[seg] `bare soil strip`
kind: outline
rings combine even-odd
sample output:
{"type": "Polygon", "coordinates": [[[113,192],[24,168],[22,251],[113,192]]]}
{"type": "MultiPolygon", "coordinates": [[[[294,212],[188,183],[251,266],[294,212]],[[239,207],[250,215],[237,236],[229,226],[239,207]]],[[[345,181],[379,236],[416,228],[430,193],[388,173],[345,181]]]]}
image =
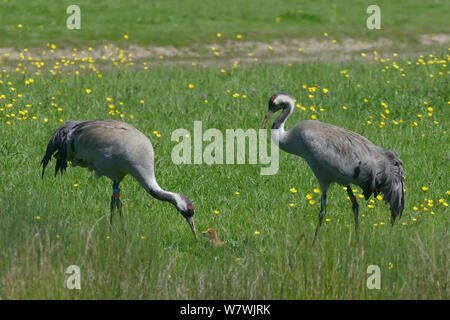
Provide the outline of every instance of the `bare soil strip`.
{"type": "Polygon", "coordinates": [[[270,43],[237,41],[230,41],[206,45],[178,48],[171,46],[160,47],[156,46],[145,46],[131,45],[127,48],[123,49],[111,44],[93,48],[64,49],[52,48],[48,45],[43,48],[32,48],[20,51],[10,48],[0,48],[0,62],[13,61],[24,59],[43,60],[77,59],[90,58],[95,60],[126,59],[127,61],[138,60],[153,62],[158,60],[158,65],[189,65],[193,63],[208,66],[227,66],[234,63],[250,64],[255,62],[276,63],[341,62],[349,61],[361,57],[361,52],[366,52],[368,57],[373,55],[373,51],[377,51],[382,55],[387,55],[396,52],[404,55],[424,53],[431,49],[444,48],[450,44],[450,34],[435,34],[433,35],[422,35],[418,44],[414,47],[401,43],[394,43],[391,39],[382,38],[369,42],[364,42],[349,38],[337,41],[328,38],[323,40],[311,39],[287,39],[280,41],[274,41],[270,43]]]}

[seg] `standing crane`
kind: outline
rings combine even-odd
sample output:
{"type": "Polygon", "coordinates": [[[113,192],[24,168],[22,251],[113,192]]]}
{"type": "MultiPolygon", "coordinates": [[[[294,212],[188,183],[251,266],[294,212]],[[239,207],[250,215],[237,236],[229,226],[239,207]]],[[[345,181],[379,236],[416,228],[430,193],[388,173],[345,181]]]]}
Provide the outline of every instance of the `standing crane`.
{"type": "Polygon", "coordinates": [[[132,175],[150,195],[157,199],[172,203],[187,221],[193,233],[197,239],[193,217],[194,209],[190,200],[181,194],[166,191],[160,188],[155,178],[154,169],[154,153],[152,145],[148,138],[141,132],[127,123],[111,120],[94,120],[92,121],[66,121],[52,136],[48,144],[45,155],[41,162],[43,166],[42,177],[44,176],[45,169],[53,154],[56,159],[55,177],[59,170],[62,175],[67,166],[67,162],[71,161],[73,166],[85,167],[95,172],[96,177],[106,176],[113,181],[113,191],[110,204],[110,221],[112,225],[113,212],[117,207],[126,234],[126,229],[122,214],[122,204],[120,200],[120,191],[119,184],[127,174],[132,175]]]}
{"type": "Polygon", "coordinates": [[[295,100],[291,95],[284,93],[279,93],[272,96],[269,101],[269,107],[263,123],[263,129],[272,115],[278,111],[283,110],[272,126],[272,140],[283,150],[289,153],[301,156],[309,165],[319,182],[321,191],[321,208],[319,214],[319,222],[315,231],[314,242],[316,241],[320,227],[326,213],[326,193],[331,183],[335,182],[346,187],[348,195],[352,203],[352,208],[354,216],[356,236],[358,240],[358,203],[349,184],[359,185],[367,201],[373,193],[376,197],[381,192],[384,196],[384,201],[390,205],[392,226],[397,217],[401,217],[404,206],[404,177],[402,163],[395,151],[387,150],[375,145],[364,137],[354,132],[329,124],[313,120],[306,120],[300,122],[288,131],[284,130],[285,122],[294,110],[295,100]]]}

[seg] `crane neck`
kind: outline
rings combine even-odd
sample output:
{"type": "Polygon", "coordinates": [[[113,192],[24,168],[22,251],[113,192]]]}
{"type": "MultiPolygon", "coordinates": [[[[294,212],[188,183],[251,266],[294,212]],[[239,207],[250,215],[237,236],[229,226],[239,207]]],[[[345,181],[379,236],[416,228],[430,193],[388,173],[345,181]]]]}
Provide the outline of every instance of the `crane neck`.
{"type": "Polygon", "coordinates": [[[177,202],[177,198],[178,194],[176,193],[170,192],[163,189],[159,186],[155,178],[154,174],[153,173],[150,177],[146,177],[144,181],[141,181],[141,179],[137,179],[148,193],[153,197],[159,200],[169,202],[176,206],[177,202]]]}
{"type": "Polygon", "coordinates": [[[162,201],[166,201],[171,203],[176,206],[177,203],[176,198],[176,194],[172,192],[167,191],[160,188],[156,189],[151,189],[147,191],[151,194],[150,195],[157,199],[162,201]]]}
{"type": "Polygon", "coordinates": [[[293,111],[294,109],[294,102],[289,102],[287,105],[273,123],[272,128],[274,130],[279,130],[282,132],[284,132],[284,125],[287,120],[293,111]]]}

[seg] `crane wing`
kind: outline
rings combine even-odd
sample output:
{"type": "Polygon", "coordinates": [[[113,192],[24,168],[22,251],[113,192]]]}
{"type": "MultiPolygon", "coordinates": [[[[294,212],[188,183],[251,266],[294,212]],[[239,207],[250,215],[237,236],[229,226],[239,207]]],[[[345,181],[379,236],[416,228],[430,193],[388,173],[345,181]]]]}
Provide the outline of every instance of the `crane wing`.
{"type": "Polygon", "coordinates": [[[364,190],[364,194],[369,197],[374,187],[374,177],[375,159],[372,155],[375,150],[381,149],[364,137],[354,132],[332,125],[316,121],[311,121],[307,120],[301,122],[290,131],[295,136],[295,140],[300,140],[300,145],[302,146],[301,155],[307,161],[314,173],[324,179],[328,178],[330,182],[335,181],[342,184],[354,183],[361,186],[364,190]]]}
{"type": "Polygon", "coordinates": [[[149,166],[153,163],[153,149],[150,140],[141,132],[132,126],[126,123],[112,120],[95,120],[81,123],[76,128],[72,141],[71,151],[72,151],[71,157],[74,164],[95,170],[97,176],[106,175],[114,180],[118,174],[121,176],[127,173],[133,174],[137,168],[144,167],[150,170],[149,166]]]}

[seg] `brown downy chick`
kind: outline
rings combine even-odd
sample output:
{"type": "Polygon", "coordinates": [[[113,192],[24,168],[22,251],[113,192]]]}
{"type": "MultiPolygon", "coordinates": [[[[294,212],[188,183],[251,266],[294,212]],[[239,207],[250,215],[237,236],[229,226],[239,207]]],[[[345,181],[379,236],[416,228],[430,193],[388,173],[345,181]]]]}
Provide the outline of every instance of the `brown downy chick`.
{"type": "Polygon", "coordinates": [[[224,242],[220,240],[215,229],[209,229],[206,231],[202,232],[203,236],[206,236],[204,237],[208,238],[208,243],[211,243],[217,246],[223,246],[224,244],[224,242]]]}

